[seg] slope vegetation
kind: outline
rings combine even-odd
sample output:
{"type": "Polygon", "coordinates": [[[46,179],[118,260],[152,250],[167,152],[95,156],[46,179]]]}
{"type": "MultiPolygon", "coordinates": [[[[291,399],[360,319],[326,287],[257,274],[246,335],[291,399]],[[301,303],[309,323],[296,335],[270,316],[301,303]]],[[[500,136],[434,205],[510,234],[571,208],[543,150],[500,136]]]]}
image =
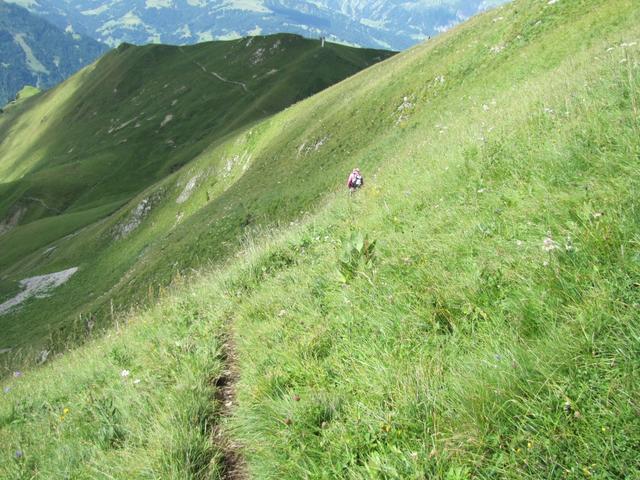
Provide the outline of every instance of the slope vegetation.
{"type": "Polygon", "coordinates": [[[388,60],[211,148],[166,184],[151,187],[137,202],[163,190],[164,199],[127,241],[147,248],[125,282],[132,289],[166,261],[197,264],[196,254],[215,259],[218,236],[241,220],[244,236],[235,259],[186,280],[181,273],[152,309],[114,316],[117,323],[108,334],[49,363],[5,381],[5,401],[0,407],[1,471],[6,478],[234,478],[229,469],[230,450],[241,457],[248,478],[442,479],[636,478],[640,425],[638,414],[639,209],[640,107],[640,10],[627,0],[570,2],[521,0],[476,18],[442,37],[388,60]],[[365,173],[368,185],[354,196],[344,195],[343,176],[357,163],[365,173]],[[227,181],[188,181],[243,155],[252,155],[245,173],[242,161],[231,161],[227,181]],[[152,232],[172,226],[164,239],[152,232]]]}
{"type": "MultiPolygon", "coordinates": [[[[311,41],[289,34],[227,42],[214,42],[188,47],[122,45],[54,90],[17,104],[0,117],[0,249],[0,299],[10,299],[20,291],[20,281],[68,269],[82,267],[71,302],[64,300],[61,308],[39,305],[1,316],[3,349],[41,342],[56,330],[57,321],[68,326],[70,320],[85,312],[75,310],[100,295],[120,281],[145,248],[128,237],[166,197],[168,185],[177,181],[175,172],[204,152],[253,126],[256,122],[392,54],[386,51],[364,50],[311,41]],[[155,189],[129,206],[125,205],[152,184],[155,189]],[[31,319],[28,335],[21,334],[23,317],[31,319]],[[85,288],[87,283],[95,285],[89,293],[85,288]]],[[[227,166],[207,165],[208,183],[220,189],[227,166]]],[[[176,205],[184,204],[198,179],[192,178],[179,188],[186,191],[176,205]]]]}

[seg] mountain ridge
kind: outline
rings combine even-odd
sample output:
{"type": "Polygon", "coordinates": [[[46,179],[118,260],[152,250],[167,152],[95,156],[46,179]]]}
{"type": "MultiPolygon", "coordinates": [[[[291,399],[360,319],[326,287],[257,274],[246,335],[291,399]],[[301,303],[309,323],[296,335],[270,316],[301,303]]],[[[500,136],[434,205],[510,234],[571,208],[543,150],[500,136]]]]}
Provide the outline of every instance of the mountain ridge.
{"type": "MultiPolygon", "coordinates": [[[[168,182],[195,159],[266,118],[364,68],[391,56],[393,52],[358,49],[306,39],[290,33],[181,47],[156,45],[138,47],[123,44],[58,87],[8,109],[0,119],[0,248],[4,253],[0,261],[0,295],[13,295],[21,280],[51,273],[50,266],[65,263],[57,244],[72,245],[73,254],[66,260],[89,265],[102,256],[91,248],[105,248],[132,235],[177,186],[168,182]],[[159,192],[144,193],[156,184],[159,192]]],[[[229,186],[233,179],[230,173],[241,164],[248,168],[252,161],[249,155],[236,155],[195,178],[193,188],[209,177],[212,203],[221,185],[229,186]]],[[[122,263],[111,259],[110,276],[100,287],[100,295],[119,283],[137,257],[124,258],[122,263]]],[[[52,316],[37,307],[32,318],[32,335],[44,341],[52,316]]],[[[20,328],[14,317],[25,315],[26,311],[10,312],[0,318],[6,332],[20,328]]],[[[20,336],[5,334],[5,341],[17,347],[20,336]]],[[[87,300],[79,296],[67,305],[79,308],[87,300]]],[[[56,317],[65,331],[69,313],[56,317]]]]}

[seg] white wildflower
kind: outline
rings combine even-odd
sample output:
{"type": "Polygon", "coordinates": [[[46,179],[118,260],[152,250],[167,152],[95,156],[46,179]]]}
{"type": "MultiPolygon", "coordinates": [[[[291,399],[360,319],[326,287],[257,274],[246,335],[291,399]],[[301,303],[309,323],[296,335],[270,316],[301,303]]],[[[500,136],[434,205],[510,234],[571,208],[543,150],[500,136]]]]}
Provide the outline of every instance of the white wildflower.
{"type": "Polygon", "coordinates": [[[546,252],[550,252],[559,248],[559,245],[550,237],[546,237],[543,242],[543,250],[546,252]]]}
{"type": "Polygon", "coordinates": [[[575,251],[575,248],[572,241],[571,237],[567,237],[565,245],[565,249],[567,252],[571,252],[575,251]]]}

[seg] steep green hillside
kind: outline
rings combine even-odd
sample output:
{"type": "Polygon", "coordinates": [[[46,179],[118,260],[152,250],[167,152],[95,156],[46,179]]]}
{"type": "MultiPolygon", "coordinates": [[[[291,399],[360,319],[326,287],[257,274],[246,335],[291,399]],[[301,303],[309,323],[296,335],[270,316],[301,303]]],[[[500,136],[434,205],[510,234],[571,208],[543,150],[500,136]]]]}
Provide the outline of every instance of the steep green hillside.
{"type": "Polygon", "coordinates": [[[31,85],[42,89],[53,87],[93,61],[107,50],[106,46],[87,36],[78,34],[69,29],[62,31],[42,18],[16,5],[0,1],[0,109],[26,86],[31,85]]]}
{"type": "Polygon", "coordinates": [[[94,292],[93,309],[130,293],[156,295],[153,283],[173,276],[173,285],[150,310],[113,314],[114,328],[50,363],[7,379],[0,414],[0,472],[7,478],[473,479],[640,478],[639,355],[640,199],[640,9],[627,0],[558,1],[520,0],[474,19],[435,40],[394,57],[272,117],[252,125],[207,148],[187,167],[148,189],[112,217],[56,244],[45,261],[35,256],[24,259],[52,272],[80,265],[80,271],[48,299],[34,301],[22,311],[37,316],[36,305],[60,313],[94,292]],[[352,197],[343,191],[347,172],[357,164],[366,173],[367,186],[352,197]],[[186,269],[233,253],[234,257],[185,281],[186,269]],[[106,296],[99,293],[120,268],[127,271],[106,296]],[[96,257],[75,264],[83,249],[96,257]]]}
{"type": "MultiPolygon", "coordinates": [[[[124,248],[118,240],[128,236],[164,196],[163,191],[177,179],[170,174],[238,132],[243,132],[260,120],[392,54],[386,51],[364,50],[329,44],[322,48],[319,42],[292,35],[280,35],[227,42],[212,42],[189,47],[150,46],[138,47],[123,45],[55,89],[12,107],[0,117],[0,235],[0,300],[11,299],[20,289],[19,280],[80,266],[85,275],[71,301],[63,299],[61,308],[35,302],[32,309],[0,311],[1,349],[41,343],[61,324],[67,327],[79,313],[92,312],[88,293],[100,295],[120,281],[141,253],[140,246],[129,240],[124,248]],[[169,176],[171,180],[158,186],[132,220],[124,219],[131,207],[117,210],[150,185],[156,184],[169,176]],[[30,323],[28,336],[21,333],[26,317],[30,323]],[[73,237],[89,226],[89,231],[73,237]]],[[[213,171],[210,164],[208,175],[225,176],[213,171]]],[[[129,292],[119,301],[129,302],[129,292]]]]}

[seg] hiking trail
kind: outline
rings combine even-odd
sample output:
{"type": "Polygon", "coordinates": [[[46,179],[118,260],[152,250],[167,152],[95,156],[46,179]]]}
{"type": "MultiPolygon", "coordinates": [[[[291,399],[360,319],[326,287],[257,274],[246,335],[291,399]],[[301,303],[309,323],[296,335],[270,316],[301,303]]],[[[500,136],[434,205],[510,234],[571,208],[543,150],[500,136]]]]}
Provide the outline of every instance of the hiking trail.
{"type": "MultiPolygon", "coordinates": [[[[216,72],[208,70],[205,66],[198,62],[190,59],[191,62],[198,67],[205,73],[214,77],[222,82],[227,83],[234,85],[239,86],[247,93],[249,93],[249,90],[244,82],[229,80],[225,78],[216,72]]],[[[181,47],[180,51],[183,55],[188,56],[181,47]]]]}
{"type": "Polygon", "coordinates": [[[224,427],[224,420],[231,416],[236,403],[236,386],[239,375],[238,371],[236,349],[233,330],[230,319],[226,321],[225,332],[221,335],[222,347],[220,355],[223,362],[223,368],[219,377],[214,380],[215,398],[218,410],[217,421],[212,433],[212,441],[222,454],[221,464],[221,479],[226,480],[245,480],[249,478],[243,456],[240,452],[241,446],[230,437],[224,427]]]}
{"type": "Polygon", "coordinates": [[[38,203],[43,206],[46,210],[53,212],[57,214],[61,214],[63,212],[60,210],[55,208],[48,205],[47,205],[45,201],[39,198],[33,197],[25,197],[25,201],[26,200],[38,203]]]}

